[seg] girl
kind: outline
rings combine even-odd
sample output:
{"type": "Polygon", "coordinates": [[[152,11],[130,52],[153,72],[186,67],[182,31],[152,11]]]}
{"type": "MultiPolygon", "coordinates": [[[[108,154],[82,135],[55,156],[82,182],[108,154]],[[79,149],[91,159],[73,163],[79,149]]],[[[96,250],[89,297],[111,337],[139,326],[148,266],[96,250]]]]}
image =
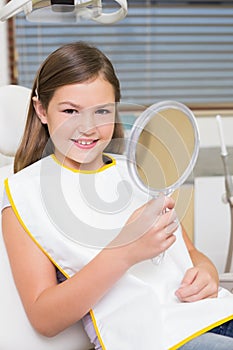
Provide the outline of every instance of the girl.
{"type": "Polygon", "coordinates": [[[218,278],[216,269],[208,259],[196,249],[178,224],[172,198],[162,197],[152,200],[135,188],[128,175],[125,157],[116,154],[122,152],[123,129],[119,121],[116,105],[120,100],[119,83],[111,63],[103,53],[86,43],[79,42],[66,45],[53,52],[45,61],[39,70],[34,83],[24,136],[15,158],[15,174],[6,181],[6,201],[2,214],[3,233],[16,285],[29,319],[35,329],[42,334],[51,337],[82,319],[85,329],[96,349],[118,350],[123,349],[176,349],[184,344],[183,349],[214,349],[213,344],[221,344],[221,349],[229,349],[233,342],[232,338],[209,333],[197,336],[219,324],[231,337],[230,322],[233,314],[233,298],[227,291],[222,291],[218,297],[218,278]],[[151,263],[151,259],[165,251],[166,255],[161,264],[156,266],[151,263]]]}

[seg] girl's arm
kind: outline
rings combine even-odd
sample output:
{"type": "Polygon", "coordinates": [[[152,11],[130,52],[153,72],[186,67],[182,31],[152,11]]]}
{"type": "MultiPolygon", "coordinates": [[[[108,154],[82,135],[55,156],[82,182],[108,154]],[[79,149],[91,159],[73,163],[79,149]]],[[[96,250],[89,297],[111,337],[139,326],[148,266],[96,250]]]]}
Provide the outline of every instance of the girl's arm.
{"type": "Polygon", "coordinates": [[[191,241],[183,227],[182,226],[183,237],[193,263],[194,267],[187,270],[179,288],[176,292],[177,297],[182,301],[190,302],[200,300],[200,299],[211,298],[217,297],[218,293],[219,279],[217,270],[214,265],[207,256],[197,250],[191,241]]]}
{"type": "MultiPolygon", "coordinates": [[[[57,284],[55,268],[53,264],[28,235],[18,221],[11,207],[2,210],[3,234],[15,282],[28,317],[34,328],[40,333],[47,336],[53,336],[80,320],[102,297],[131,266],[140,261],[153,257],[169,247],[175,240],[173,233],[176,229],[174,222],[175,217],[172,211],[161,215],[165,207],[172,209],[174,204],[171,199],[167,199],[159,210],[155,200],[149,202],[141,208],[134,213],[129,221],[132,225],[129,232],[139,227],[138,222],[149,222],[148,218],[154,215],[153,224],[146,228],[142,235],[134,238],[130,235],[128,242],[124,239],[125,244],[119,246],[113,244],[114,248],[105,248],[89,263],[81,270],[61,284],[57,284]]],[[[126,225],[121,231],[120,236],[127,234],[128,226],[126,225]]]]}

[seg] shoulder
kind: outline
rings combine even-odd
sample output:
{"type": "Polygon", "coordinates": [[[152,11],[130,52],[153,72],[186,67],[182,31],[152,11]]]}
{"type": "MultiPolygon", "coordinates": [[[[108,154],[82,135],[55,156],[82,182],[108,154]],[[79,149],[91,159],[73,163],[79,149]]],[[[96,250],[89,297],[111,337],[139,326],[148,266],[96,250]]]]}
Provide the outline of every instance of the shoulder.
{"type": "Polygon", "coordinates": [[[47,162],[51,160],[51,157],[49,156],[44,158],[28,166],[14,174],[13,174],[7,178],[8,181],[17,181],[22,180],[26,178],[29,179],[29,177],[33,177],[33,175],[35,175],[39,174],[42,167],[45,162],[47,162]]]}
{"type": "Polygon", "coordinates": [[[10,202],[6,193],[6,190],[4,189],[1,202],[1,206],[0,210],[2,211],[4,209],[11,206],[10,202]]]}

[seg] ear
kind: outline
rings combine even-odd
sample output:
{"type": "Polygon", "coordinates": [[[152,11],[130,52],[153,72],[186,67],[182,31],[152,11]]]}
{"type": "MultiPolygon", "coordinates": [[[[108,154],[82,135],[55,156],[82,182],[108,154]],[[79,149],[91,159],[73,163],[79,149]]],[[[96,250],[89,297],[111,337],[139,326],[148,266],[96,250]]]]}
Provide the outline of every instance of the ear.
{"type": "Polygon", "coordinates": [[[47,113],[45,109],[42,104],[38,98],[34,96],[32,99],[33,101],[33,105],[37,115],[40,120],[42,124],[47,124],[47,113]]]}

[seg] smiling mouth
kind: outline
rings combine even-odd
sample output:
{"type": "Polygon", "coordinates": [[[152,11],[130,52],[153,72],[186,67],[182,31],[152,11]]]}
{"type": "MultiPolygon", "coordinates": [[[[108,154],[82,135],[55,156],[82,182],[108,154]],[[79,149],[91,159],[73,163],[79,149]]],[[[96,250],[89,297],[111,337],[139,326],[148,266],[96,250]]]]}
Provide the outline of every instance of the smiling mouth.
{"type": "Polygon", "coordinates": [[[72,140],[75,144],[76,145],[81,148],[91,148],[95,146],[98,141],[98,139],[92,140],[85,140],[79,139],[81,140],[77,139],[78,140],[74,139],[71,139],[71,142],[72,140]]]}

